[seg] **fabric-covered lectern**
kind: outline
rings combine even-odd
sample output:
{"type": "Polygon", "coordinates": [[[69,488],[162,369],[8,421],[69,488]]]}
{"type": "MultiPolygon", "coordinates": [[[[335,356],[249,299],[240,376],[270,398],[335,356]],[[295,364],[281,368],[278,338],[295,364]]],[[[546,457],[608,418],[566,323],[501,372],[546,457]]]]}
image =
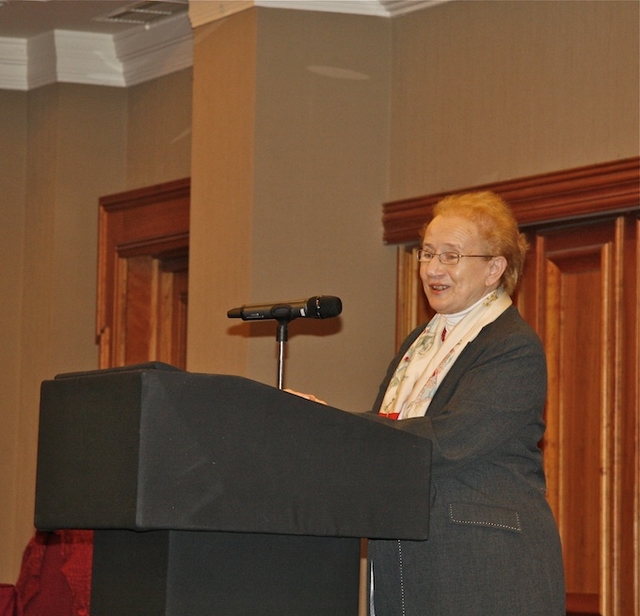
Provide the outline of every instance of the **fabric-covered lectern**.
{"type": "Polygon", "coordinates": [[[324,406],[242,377],[188,373],[159,362],[117,369],[61,375],[42,384],[41,397],[35,524],[39,530],[95,529],[91,616],[167,616],[356,615],[358,602],[360,537],[427,539],[431,442],[353,414],[324,406]]]}

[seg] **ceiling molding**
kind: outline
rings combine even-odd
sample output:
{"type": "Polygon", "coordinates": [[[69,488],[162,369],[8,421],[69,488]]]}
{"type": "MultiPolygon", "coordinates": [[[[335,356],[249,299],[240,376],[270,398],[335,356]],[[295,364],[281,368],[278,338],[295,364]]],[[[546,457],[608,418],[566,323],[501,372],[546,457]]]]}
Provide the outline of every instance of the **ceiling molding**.
{"type": "Polygon", "coordinates": [[[290,9],[352,14],[378,16],[390,18],[405,13],[424,9],[451,0],[326,0],[255,0],[255,5],[270,8],[290,9]]]}
{"type": "Polygon", "coordinates": [[[193,61],[192,29],[187,14],[162,21],[147,28],[136,27],[117,34],[104,34],[57,30],[28,39],[0,38],[0,89],[19,90],[29,90],[56,82],[125,87],[135,85],[191,66],[193,61]]]}
{"type": "Polygon", "coordinates": [[[54,82],[57,78],[56,55],[56,44],[54,31],[43,34],[27,40],[27,54],[25,58],[26,71],[25,72],[27,89],[31,89],[54,82]]]}
{"type": "Polygon", "coordinates": [[[206,0],[189,0],[189,15],[193,28],[227,17],[232,14],[254,7],[272,8],[292,10],[301,10],[377,16],[389,18],[399,15],[427,8],[454,0],[206,0]]]}
{"type": "Polygon", "coordinates": [[[0,88],[16,90],[28,90],[28,40],[22,39],[0,37],[0,88]]]}
{"type": "Polygon", "coordinates": [[[113,35],[59,30],[55,30],[55,53],[56,63],[55,72],[51,77],[50,83],[56,82],[95,85],[118,86],[122,87],[126,86],[122,63],[118,57],[113,35]]]}
{"type": "Polygon", "coordinates": [[[380,0],[380,4],[384,6],[387,11],[389,17],[394,17],[400,15],[420,10],[453,1],[455,0],[380,0]]]}
{"type": "Polygon", "coordinates": [[[91,33],[66,30],[55,30],[30,38],[0,37],[0,89],[26,91],[56,82],[126,87],[138,84],[192,66],[193,58],[193,28],[254,6],[292,10],[302,10],[390,17],[427,8],[452,0],[199,0],[190,2],[188,12],[145,26],[136,26],[116,34],[91,33]]]}
{"type": "Polygon", "coordinates": [[[130,86],[154,79],[193,66],[193,31],[187,15],[183,14],[178,17],[165,20],[142,32],[129,30],[114,36],[118,58],[122,63],[125,86],[130,86]]]}

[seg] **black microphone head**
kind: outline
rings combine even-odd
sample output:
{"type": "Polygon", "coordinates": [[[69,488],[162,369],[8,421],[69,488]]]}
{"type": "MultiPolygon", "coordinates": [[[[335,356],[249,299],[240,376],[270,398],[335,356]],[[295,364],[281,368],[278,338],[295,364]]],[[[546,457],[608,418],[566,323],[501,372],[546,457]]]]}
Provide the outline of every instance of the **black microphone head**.
{"type": "Polygon", "coordinates": [[[332,296],[317,296],[310,298],[307,302],[307,316],[313,318],[331,318],[340,315],[342,308],[342,303],[340,298],[332,296]]]}

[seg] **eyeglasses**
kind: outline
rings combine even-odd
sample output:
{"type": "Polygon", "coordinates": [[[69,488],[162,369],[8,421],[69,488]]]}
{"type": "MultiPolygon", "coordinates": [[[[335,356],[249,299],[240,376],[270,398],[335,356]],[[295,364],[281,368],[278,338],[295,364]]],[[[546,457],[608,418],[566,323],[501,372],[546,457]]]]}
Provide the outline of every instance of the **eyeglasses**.
{"type": "Polygon", "coordinates": [[[454,265],[458,263],[461,258],[485,258],[487,259],[494,258],[493,255],[464,255],[453,252],[434,253],[426,250],[418,250],[416,255],[419,262],[430,263],[433,258],[437,256],[440,262],[445,265],[454,265]]]}

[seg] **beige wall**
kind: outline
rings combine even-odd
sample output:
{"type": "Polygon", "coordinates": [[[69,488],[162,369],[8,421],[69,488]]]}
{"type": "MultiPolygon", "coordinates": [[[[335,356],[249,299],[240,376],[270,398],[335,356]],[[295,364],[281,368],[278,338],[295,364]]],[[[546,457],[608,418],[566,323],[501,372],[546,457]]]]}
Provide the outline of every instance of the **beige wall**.
{"type": "Polygon", "coordinates": [[[518,1],[478,2],[474,0],[448,3],[393,21],[394,64],[393,68],[391,172],[390,199],[405,198],[639,155],[639,3],[623,1],[518,1]]]}
{"type": "MultiPolygon", "coordinates": [[[[285,367],[285,386],[313,393],[336,407],[362,412],[371,406],[394,346],[395,252],[381,245],[381,204],[387,195],[388,165],[391,22],[384,18],[299,11],[259,11],[255,197],[253,228],[251,294],[245,301],[261,302],[309,297],[320,294],[340,296],[344,312],[337,320],[297,320],[290,324],[285,367]]],[[[258,380],[277,384],[276,326],[272,323],[263,325],[250,340],[249,375],[258,380]]]]}
{"type": "Polygon", "coordinates": [[[190,68],[134,87],[129,89],[127,113],[126,180],[126,189],[130,189],[148,186],[190,176],[191,170],[191,140],[192,90],[193,73],[190,68]]]}
{"type": "Polygon", "coordinates": [[[0,582],[13,582],[16,570],[17,544],[24,537],[16,538],[14,531],[17,525],[18,508],[17,503],[20,478],[18,472],[21,445],[20,440],[20,381],[21,348],[20,339],[23,278],[23,262],[25,213],[27,138],[27,94],[18,92],[0,92],[0,118],[11,117],[11,122],[0,122],[0,189],[0,248],[2,259],[0,270],[0,287],[2,294],[0,305],[0,543],[0,582]]]}
{"type": "Polygon", "coordinates": [[[454,2],[389,20],[375,17],[254,9],[196,31],[193,95],[190,69],[128,90],[72,85],[49,86],[27,93],[0,92],[0,179],[2,274],[0,377],[0,582],[15,582],[22,550],[31,533],[39,382],[63,371],[95,367],[98,359],[94,342],[96,219],[98,196],[193,175],[193,201],[189,352],[191,370],[232,372],[275,383],[276,351],[274,324],[247,329],[226,319],[226,309],[241,303],[334,293],[344,300],[343,318],[323,322],[298,320],[291,325],[286,372],[289,386],[311,391],[350,411],[367,408],[394,345],[395,250],[382,245],[381,202],[568,167],[638,155],[638,3],[631,2],[454,2]]]}
{"type": "Polygon", "coordinates": [[[194,38],[194,78],[190,242],[189,295],[187,366],[193,372],[246,374],[247,356],[247,341],[227,336],[228,321],[226,311],[249,294],[250,258],[246,247],[251,245],[252,231],[256,62],[256,11],[245,11],[233,17],[197,28],[194,38]]]}
{"type": "Polygon", "coordinates": [[[345,409],[365,410],[375,397],[378,381],[393,349],[394,252],[381,246],[380,204],[386,198],[390,29],[389,20],[323,13],[252,9],[196,30],[189,334],[189,369],[197,371],[242,374],[274,386],[277,382],[276,323],[270,322],[252,326],[227,320],[226,310],[240,304],[303,298],[321,294],[340,296],[344,304],[343,317],[325,321],[295,321],[290,325],[285,366],[285,386],[312,392],[345,409]]]}
{"type": "Polygon", "coordinates": [[[39,395],[40,382],[62,372],[96,368],[95,318],[98,197],[106,194],[187,176],[190,170],[190,70],[129,90],[65,84],[50,85],[27,93],[0,92],[2,188],[0,192],[2,261],[0,317],[2,337],[0,356],[0,421],[3,426],[0,437],[0,582],[15,582],[23,549],[32,533],[39,395]],[[162,131],[154,131],[154,124],[162,124],[162,131]]]}

